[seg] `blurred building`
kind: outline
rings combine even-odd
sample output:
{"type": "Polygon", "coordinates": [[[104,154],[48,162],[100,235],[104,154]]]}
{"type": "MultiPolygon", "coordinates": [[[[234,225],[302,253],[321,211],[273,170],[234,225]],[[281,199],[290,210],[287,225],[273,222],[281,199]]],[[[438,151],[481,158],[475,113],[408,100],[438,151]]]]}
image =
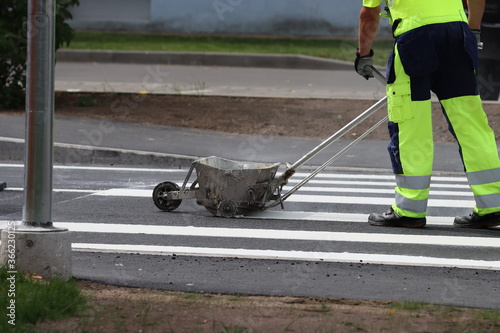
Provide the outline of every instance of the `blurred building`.
{"type": "MultiPolygon", "coordinates": [[[[72,9],[73,19],[70,23],[75,29],[84,30],[110,30],[156,32],[179,34],[231,34],[297,36],[356,36],[359,12],[362,2],[350,0],[80,0],[80,6],[72,9]]],[[[388,34],[389,30],[388,26],[382,29],[382,34],[388,34]]]]}

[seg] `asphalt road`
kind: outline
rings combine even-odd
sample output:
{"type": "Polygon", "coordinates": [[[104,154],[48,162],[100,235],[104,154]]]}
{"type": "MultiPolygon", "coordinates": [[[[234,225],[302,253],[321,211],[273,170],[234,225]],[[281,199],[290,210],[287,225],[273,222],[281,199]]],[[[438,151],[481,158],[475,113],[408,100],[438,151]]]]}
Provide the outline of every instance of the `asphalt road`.
{"type": "MultiPolygon", "coordinates": [[[[283,210],[278,207],[255,215],[230,219],[214,217],[203,207],[186,198],[175,212],[166,213],[156,209],[151,198],[152,190],[157,183],[167,180],[181,184],[187,174],[187,169],[159,169],[139,167],[79,166],[55,166],[53,216],[55,225],[73,230],[73,271],[75,277],[120,285],[200,292],[327,297],[382,300],[402,300],[492,308],[500,308],[498,241],[500,229],[480,230],[460,230],[452,227],[453,215],[468,214],[473,202],[464,177],[452,176],[434,177],[428,226],[420,230],[372,227],[365,222],[369,212],[385,210],[392,201],[393,178],[391,174],[363,172],[324,172],[288,199],[283,210]]],[[[21,220],[23,172],[23,164],[2,163],[0,171],[8,186],[0,195],[0,221],[21,220]]],[[[300,171],[291,181],[292,186],[309,173],[300,171]]]]}
{"type": "MultiPolygon", "coordinates": [[[[112,133],[100,131],[102,123],[62,117],[56,120],[53,219],[56,226],[65,227],[73,231],[73,271],[75,277],[120,285],[198,292],[306,296],[380,300],[405,300],[493,308],[500,308],[498,240],[500,229],[478,230],[459,230],[452,227],[453,216],[471,213],[473,199],[462,174],[456,148],[449,145],[438,145],[435,170],[441,172],[433,178],[428,227],[418,230],[370,227],[366,222],[368,213],[384,211],[392,202],[394,185],[385,156],[375,152],[384,150],[385,142],[363,142],[335,164],[338,168],[324,172],[287,200],[283,211],[277,207],[256,215],[232,219],[216,218],[192,200],[184,200],[176,211],[169,213],[159,211],[152,202],[151,191],[157,183],[166,180],[182,183],[187,173],[188,161],[195,157],[213,155],[241,160],[241,144],[253,144],[251,160],[293,162],[319,142],[286,138],[224,137],[214,133],[114,124],[112,133]]],[[[377,98],[383,96],[383,87],[377,83],[360,79],[350,71],[290,70],[285,69],[139,64],[118,64],[59,62],[56,68],[56,86],[57,90],[206,94],[278,97],[377,98]]],[[[0,182],[7,182],[7,188],[0,192],[0,220],[4,223],[21,220],[23,197],[23,165],[12,161],[0,163],[0,182]]],[[[0,126],[0,153],[10,159],[22,159],[23,117],[2,115],[0,126]]],[[[292,183],[307,175],[310,169],[306,168],[292,178],[292,183]]]]}

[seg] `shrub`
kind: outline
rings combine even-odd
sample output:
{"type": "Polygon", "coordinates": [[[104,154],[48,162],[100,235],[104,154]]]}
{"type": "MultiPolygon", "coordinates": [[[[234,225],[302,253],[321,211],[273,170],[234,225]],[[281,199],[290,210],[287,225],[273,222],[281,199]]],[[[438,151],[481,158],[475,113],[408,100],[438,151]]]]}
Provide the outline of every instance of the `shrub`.
{"type": "MultiPolygon", "coordinates": [[[[0,6],[0,109],[24,108],[25,104],[26,70],[27,64],[27,30],[28,0],[2,0],[2,6],[0,6]]],[[[55,31],[55,48],[56,50],[65,44],[69,45],[74,35],[74,31],[65,21],[73,17],[67,8],[79,5],[79,0],[56,0],[55,31]]]]}

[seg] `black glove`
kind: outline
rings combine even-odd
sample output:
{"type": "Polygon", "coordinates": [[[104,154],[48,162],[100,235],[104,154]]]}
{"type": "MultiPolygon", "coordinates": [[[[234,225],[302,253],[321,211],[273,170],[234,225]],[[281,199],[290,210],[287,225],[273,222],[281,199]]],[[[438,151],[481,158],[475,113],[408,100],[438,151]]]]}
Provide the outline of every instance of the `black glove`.
{"type": "Polygon", "coordinates": [[[373,59],[374,51],[370,49],[370,54],[366,56],[361,56],[357,50],[356,55],[356,59],[354,65],[356,72],[367,80],[374,77],[372,71],[369,67],[367,68],[366,66],[372,66],[373,64],[373,59]]]}
{"type": "Polygon", "coordinates": [[[478,49],[483,49],[483,43],[481,41],[481,30],[475,29],[472,30],[476,38],[477,44],[478,49]]]}

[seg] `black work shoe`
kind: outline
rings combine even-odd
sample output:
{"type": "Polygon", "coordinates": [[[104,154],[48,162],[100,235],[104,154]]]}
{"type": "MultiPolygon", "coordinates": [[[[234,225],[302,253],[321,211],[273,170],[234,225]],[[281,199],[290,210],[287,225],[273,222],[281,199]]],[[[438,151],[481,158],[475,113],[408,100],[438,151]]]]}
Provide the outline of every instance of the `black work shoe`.
{"type": "Polygon", "coordinates": [[[426,224],[426,217],[422,218],[402,217],[398,215],[394,211],[391,206],[386,213],[379,214],[373,213],[369,216],[368,220],[369,224],[376,226],[398,227],[417,228],[423,228],[426,224]]]}
{"type": "Polygon", "coordinates": [[[474,212],[468,216],[460,216],[455,218],[454,223],[454,227],[459,228],[474,228],[476,229],[494,227],[500,225],[500,212],[491,213],[481,216],[474,212]]]}

